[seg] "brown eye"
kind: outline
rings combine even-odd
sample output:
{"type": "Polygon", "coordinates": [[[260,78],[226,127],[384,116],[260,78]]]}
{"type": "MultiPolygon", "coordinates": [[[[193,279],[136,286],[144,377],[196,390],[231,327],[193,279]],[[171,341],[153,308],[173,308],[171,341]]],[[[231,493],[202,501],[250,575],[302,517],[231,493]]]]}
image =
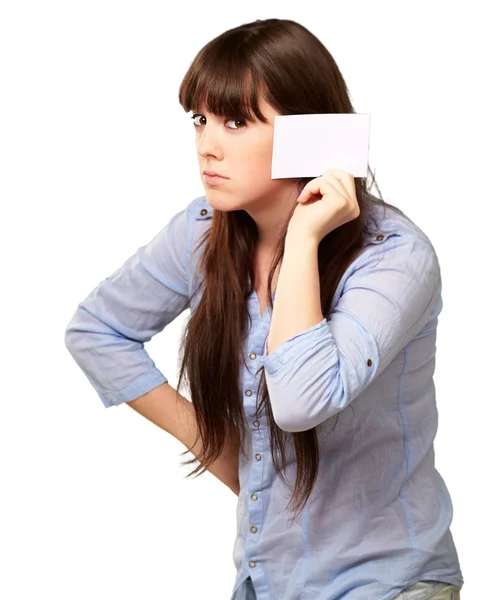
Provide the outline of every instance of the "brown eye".
{"type": "Polygon", "coordinates": [[[232,127],[229,129],[240,129],[244,127],[246,127],[245,121],[241,119],[228,119],[228,121],[226,122],[232,121],[236,123],[241,123],[244,125],[241,127],[235,127],[237,128],[232,127]]]}
{"type": "MultiPolygon", "coordinates": [[[[194,120],[194,119],[199,117],[206,118],[201,114],[196,114],[192,115],[191,119],[194,120]]],[[[197,125],[194,121],[194,126],[199,127],[197,126],[201,126],[198,124],[197,125]]]]}
{"type": "MultiPolygon", "coordinates": [[[[246,127],[246,121],[242,119],[229,118],[225,120],[226,123],[229,122],[241,123],[241,126],[235,127],[229,127],[227,128],[235,131],[242,128],[246,127]]],[[[196,113],[191,116],[192,121],[193,120],[198,118],[202,118],[205,119],[205,116],[199,113],[196,113]]],[[[197,122],[196,124],[194,120],[194,126],[195,128],[199,128],[203,125],[198,123],[197,122]]]]}

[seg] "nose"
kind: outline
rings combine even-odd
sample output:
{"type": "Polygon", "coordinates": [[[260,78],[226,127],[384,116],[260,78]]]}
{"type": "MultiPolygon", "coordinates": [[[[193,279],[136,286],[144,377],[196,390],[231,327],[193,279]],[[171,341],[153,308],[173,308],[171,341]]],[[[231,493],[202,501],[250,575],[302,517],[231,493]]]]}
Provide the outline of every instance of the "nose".
{"type": "Polygon", "coordinates": [[[213,126],[206,123],[201,132],[197,132],[196,143],[197,152],[200,156],[205,157],[211,155],[217,158],[222,157],[222,144],[221,144],[219,127],[217,124],[213,126]]]}

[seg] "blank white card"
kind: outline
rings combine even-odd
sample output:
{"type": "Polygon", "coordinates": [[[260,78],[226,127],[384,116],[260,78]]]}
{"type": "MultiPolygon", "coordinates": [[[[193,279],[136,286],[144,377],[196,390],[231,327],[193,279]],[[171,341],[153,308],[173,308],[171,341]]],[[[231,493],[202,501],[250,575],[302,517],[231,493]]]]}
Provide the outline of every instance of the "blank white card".
{"type": "Polygon", "coordinates": [[[353,113],[328,113],[322,114],[281,115],[274,117],[274,128],[271,179],[286,178],[319,177],[327,168],[338,168],[350,173],[355,177],[366,177],[368,172],[368,160],[370,125],[370,115],[353,113]]]}

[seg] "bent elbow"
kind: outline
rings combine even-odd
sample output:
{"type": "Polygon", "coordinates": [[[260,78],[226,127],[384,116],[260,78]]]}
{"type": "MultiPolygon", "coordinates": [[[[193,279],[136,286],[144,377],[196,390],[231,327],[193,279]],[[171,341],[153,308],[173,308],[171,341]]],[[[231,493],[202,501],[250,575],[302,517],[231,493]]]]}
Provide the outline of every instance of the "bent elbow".
{"type": "Polygon", "coordinates": [[[348,406],[349,402],[345,394],[345,390],[342,388],[337,390],[333,393],[321,395],[320,399],[312,403],[301,403],[297,397],[291,398],[289,402],[282,402],[283,410],[277,411],[275,408],[273,412],[275,422],[281,430],[293,433],[311,430],[348,406]]]}

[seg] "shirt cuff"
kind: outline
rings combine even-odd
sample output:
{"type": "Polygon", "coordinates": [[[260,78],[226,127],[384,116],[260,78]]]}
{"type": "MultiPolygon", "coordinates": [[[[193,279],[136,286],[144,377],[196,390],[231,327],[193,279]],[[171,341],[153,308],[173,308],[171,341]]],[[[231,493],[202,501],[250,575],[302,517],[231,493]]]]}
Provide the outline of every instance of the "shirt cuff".
{"type": "Polygon", "coordinates": [[[160,385],[168,382],[168,380],[157,367],[153,367],[150,371],[142,375],[121,390],[111,391],[102,390],[92,382],[92,384],[106,408],[119,405],[135,399],[160,385]]]}

